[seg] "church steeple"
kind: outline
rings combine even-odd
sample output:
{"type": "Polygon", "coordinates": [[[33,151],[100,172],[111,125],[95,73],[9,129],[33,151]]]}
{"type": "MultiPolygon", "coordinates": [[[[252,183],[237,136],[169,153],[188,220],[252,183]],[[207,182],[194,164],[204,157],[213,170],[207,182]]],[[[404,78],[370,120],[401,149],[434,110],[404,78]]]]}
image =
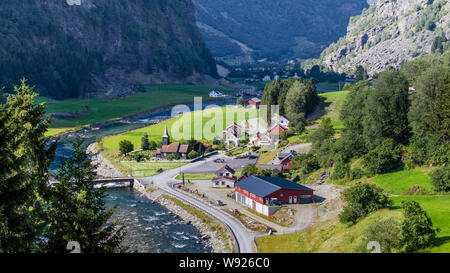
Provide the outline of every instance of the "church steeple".
{"type": "Polygon", "coordinates": [[[162,145],[169,145],[170,141],[170,137],[168,133],[168,131],[167,124],[165,125],[165,129],[162,139],[162,145]]]}

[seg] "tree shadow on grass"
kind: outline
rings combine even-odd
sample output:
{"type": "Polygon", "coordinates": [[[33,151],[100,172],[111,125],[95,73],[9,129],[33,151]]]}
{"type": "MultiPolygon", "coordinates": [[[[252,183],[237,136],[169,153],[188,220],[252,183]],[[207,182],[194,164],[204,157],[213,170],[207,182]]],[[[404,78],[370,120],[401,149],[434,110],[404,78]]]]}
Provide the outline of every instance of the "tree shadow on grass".
{"type": "Polygon", "coordinates": [[[444,237],[439,237],[435,239],[435,242],[434,246],[437,247],[441,246],[447,243],[450,243],[450,236],[442,236],[444,237]]]}
{"type": "Polygon", "coordinates": [[[314,111],[311,113],[307,115],[307,120],[310,121],[317,120],[327,114],[325,109],[331,105],[333,103],[331,102],[326,102],[327,98],[321,97],[319,97],[319,102],[314,111]]]}

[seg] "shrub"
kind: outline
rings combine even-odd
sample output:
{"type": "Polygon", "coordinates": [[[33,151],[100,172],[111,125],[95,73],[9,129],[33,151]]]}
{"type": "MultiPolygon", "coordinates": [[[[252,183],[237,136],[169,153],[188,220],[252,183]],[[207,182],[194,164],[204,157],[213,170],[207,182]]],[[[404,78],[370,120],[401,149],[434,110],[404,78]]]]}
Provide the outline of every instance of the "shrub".
{"type": "Polygon", "coordinates": [[[119,143],[119,148],[120,152],[122,155],[126,155],[134,150],[134,146],[131,141],[127,140],[121,140],[119,143]]]}
{"type": "Polygon", "coordinates": [[[431,173],[431,184],[434,190],[440,192],[449,192],[450,190],[450,167],[448,166],[437,169],[431,173]]]}
{"type": "Polygon", "coordinates": [[[193,159],[198,157],[198,153],[197,152],[193,150],[194,151],[192,151],[188,153],[188,157],[189,159],[193,159]]]}
{"type": "Polygon", "coordinates": [[[350,167],[348,163],[344,162],[344,160],[340,159],[338,159],[335,164],[334,170],[332,175],[331,177],[333,180],[342,179],[349,177],[350,171],[350,167]]]}
{"type": "Polygon", "coordinates": [[[363,183],[360,182],[344,191],[344,200],[348,203],[339,217],[342,223],[356,223],[357,220],[377,210],[388,207],[392,206],[392,201],[388,197],[383,191],[382,189],[375,185],[371,184],[363,183]]]}
{"type": "Polygon", "coordinates": [[[368,243],[372,241],[376,241],[380,244],[382,253],[388,253],[397,252],[401,247],[400,232],[401,234],[400,223],[391,218],[379,221],[375,221],[370,224],[369,227],[364,230],[363,233],[364,238],[361,244],[357,250],[363,252],[367,252],[371,251],[367,248],[368,243]]]}
{"type": "Polygon", "coordinates": [[[319,169],[320,167],[319,163],[315,155],[311,154],[302,154],[295,156],[291,166],[292,171],[293,170],[299,170],[304,174],[308,174],[314,171],[319,169]]]}
{"type": "Polygon", "coordinates": [[[354,180],[362,178],[364,175],[365,177],[365,173],[362,169],[358,168],[355,168],[350,171],[349,178],[350,180],[354,180]]]}
{"type": "Polygon", "coordinates": [[[360,218],[365,216],[361,214],[361,210],[357,206],[351,205],[353,206],[348,205],[346,206],[345,206],[343,210],[339,215],[339,219],[341,223],[351,223],[355,224],[358,220],[360,218]]]}
{"type": "Polygon", "coordinates": [[[257,175],[258,173],[258,169],[255,164],[250,164],[244,167],[242,172],[243,174],[247,174],[249,176],[253,175],[257,175]]]}
{"type": "Polygon", "coordinates": [[[149,144],[149,150],[155,150],[157,147],[157,143],[154,141],[150,141],[149,144]]]}

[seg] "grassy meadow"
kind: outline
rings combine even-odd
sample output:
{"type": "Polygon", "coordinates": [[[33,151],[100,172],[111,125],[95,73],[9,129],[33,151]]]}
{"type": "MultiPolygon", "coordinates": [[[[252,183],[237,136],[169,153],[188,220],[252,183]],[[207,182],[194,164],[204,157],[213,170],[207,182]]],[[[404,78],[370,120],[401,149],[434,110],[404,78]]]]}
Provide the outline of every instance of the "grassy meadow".
{"type": "MultiPolygon", "coordinates": [[[[168,85],[145,85],[147,92],[134,94],[129,96],[118,98],[91,98],[73,99],[58,101],[42,97],[36,98],[38,103],[45,102],[47,106],[47,113],[70,112],[80,112],[85,110],[85,106],[89,106],[89,114],[82,114],[75,119],[64,120],[62,119],[52,119],[51,129],[61,129],[68,130],[84,126],[121,118],[131,115],[153,110],[162,107],[182,103],[193,103],[193,96],[202,96],[204,101],[212,100],[208,95],[211,90],[217,89],[226,94],[234,94],[237,89],[223,86],[192,85],[186,84],[170,84],[168,85]]],[[[60,131],[54,130],[50,130],[48,134],[60,133],[60,131]]]]}
{"type": "Polygon", "coordinates": [[[332,123],[332,124],[337,131],[341,130],[345,127],[344,126],[343,122],[339,119],[339,114],[343,104],[346,98],[349,93],[349,91],[340,91],[336,92],[332,92],[322,93],[318,96],[324,99],[325,109],[325,117],[329,117],[331,119],[332,123]]]}
{"type": "Polygon", "coordinates": [[[421,168],[412,170],[402,170],[377,176],[368,180],[383,188],[386,192],[393,195],[390,197],[394,203],[392,209],[385,209],[377,211],[362,219],[354,225],[349,226],[339,223],[338,219],[334,218],[326,221],[317,221],[309,228],[302,232],[284,235],[276,235],[260,237],[256,241],[258,248],[258,252],[265,253],[273,252],[278,253],[333,252],[331,253],[346,252],[355,252],[360,250],[361,240],[363,236],[363,231],[373,222],[392,217],[399,221],[403,220],[401,203],[404,199],[418,202],[421,206],[429,215],[433,223],[434,227],[440,229],[437,235],[435,246],[429,249],[422,250],[421,252],[442,253],[446,253],[450,252],[450,195],[405,195],[406,191],[412,186],[416,185],[420,185],[426,189],[431,189],[430,179],[428,174],[429,170],[422,170],[421,168]]]}
{"type": "Polygon", "coordinates": [[[431,190],[430,178],[427,174],[421,171],[417,170],[402,170],[395,172],[379,175],[373,178],[372,177],[372,181],[380,187],[384,189],[388,194],[397,195],[401,195],[406,194],[406,191],[413,186],[419,185],[427,190],[431,190]]]}
{"type": "MultiPolygon", "coordinates": [[[[210,127],[213,128],[214,135],[218,136],[222,135],[224,129],[234,122],[227,122],[226,107],[218,107],[190,113],[182,116],[178,116],[161,123],[109,137],[103,139],[103,147],[113,153],[119,153],[119,142],[125,139],[131,141],[134,145],[135,149],[139,149],[141,144],[141,138],[146,132],[149,136],[149,140],[160,142],[166,125],[167,125],[172,141],[186,142],[194,136],[195,132],[201,132],[202,127],[206,128],[210,127]],[[213,127],[213,121],[218,110],[222,110],[222,126],[216,130],[215,124],[213,127]],[[186,138],[176,138],[177,127],[181,131],[189,132],[186,138]],[[195,121],[202,121],[200,122],[193,122],[195,121]]],[[[235,116],[233,120],[239,124],[247,119],[257,117],[258,112],[254,110],[236,110],[243,114],[235,116]]],[[[209,140],[205,134],[199,134],[199,138],[205,140],[209,140]]]]}

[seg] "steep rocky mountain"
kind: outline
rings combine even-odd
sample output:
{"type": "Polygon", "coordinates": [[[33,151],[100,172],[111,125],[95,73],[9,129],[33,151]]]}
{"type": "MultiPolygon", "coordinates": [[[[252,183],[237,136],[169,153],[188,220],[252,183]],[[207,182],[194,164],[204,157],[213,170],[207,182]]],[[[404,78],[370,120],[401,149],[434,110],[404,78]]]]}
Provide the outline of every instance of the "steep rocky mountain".
{"type": "Polygon", "coordinates": [[[2,0],[0,7],[0,86],[8,86],[18,83],[20,78],[25,77],[42,93],[57,98],[76,97],[87,92],[98,92],[116,94],[129,92],[135,84],[170,82],[188,82],[211,81],[217,73],[215,63],[196,25],[195,11],[191,0],[135,0],[131,1],[113,0],[2,0]]]}
{"type": "Polygon", "coordinates": [[[238,56],[275,59],[290,58],[304,58],[317,57],[324,48],[344,35],[346,27],[350,16],[360,14],[362,10],[368,6],[366,0],[248,0],[193,0],[196,10],[198,25],[205,38],[207,45],[216,57],[225,57],[232,58],[238,56]]]}
{"type": "Polygon", "coordinates": [[[321,55],[319,63],[328,68],[340,72],[353,72],[358,65],[362,65],[370,75],[380,72],[390,66],[398,68],[402,63],[416,58],[422,54],[431,52],[436,36],[445,41],[450,38],[450,2],[446,0],[379,0],[376,4],[367,9],[359,16],[352,17],[345,36],[325,50],[321,55]]]}

